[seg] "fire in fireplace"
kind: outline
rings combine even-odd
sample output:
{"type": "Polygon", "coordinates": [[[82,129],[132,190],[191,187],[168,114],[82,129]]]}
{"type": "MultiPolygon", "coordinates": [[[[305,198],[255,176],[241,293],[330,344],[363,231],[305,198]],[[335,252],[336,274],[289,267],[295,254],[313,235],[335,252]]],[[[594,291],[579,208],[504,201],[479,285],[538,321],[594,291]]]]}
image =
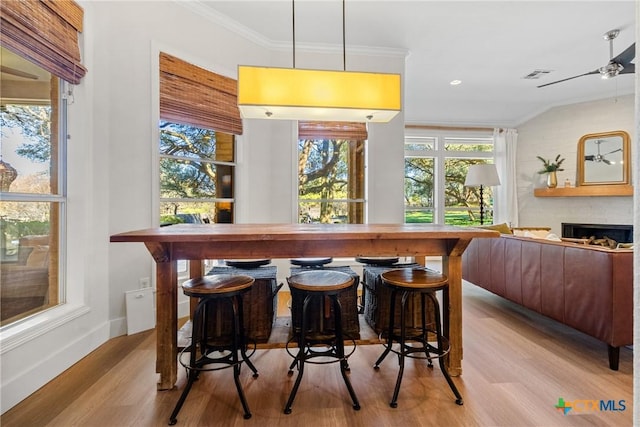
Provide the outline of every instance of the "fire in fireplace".
{"type": "Polygon", "coordinates": [[[633,225],[603,224],[589,224],[567,223],[562,223],[562,237],[566,238],[587,239],[593,237],[596,239],[602,239],[606,237],[620,243],[633,243],[633,225]]]}

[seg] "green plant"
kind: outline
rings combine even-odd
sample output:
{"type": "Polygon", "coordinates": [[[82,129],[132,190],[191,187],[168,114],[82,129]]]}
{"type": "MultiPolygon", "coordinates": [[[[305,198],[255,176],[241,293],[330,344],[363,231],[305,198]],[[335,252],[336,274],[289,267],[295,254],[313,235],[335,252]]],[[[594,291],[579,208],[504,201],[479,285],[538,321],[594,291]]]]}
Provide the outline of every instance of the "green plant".
{"type": "Polygon", "coordinates": [[[540,156],[536,157],[543,162],[543,169],[537,172],[540,174],[543,174],[558,171],[562,171],[564,170],[561,166],[565,159],[560,157],[562,156],[559,153],[553,162],[549,160],[547,160],[540,156]]]}
{"type": "Polygon", "coordinates": [[[183,219],[175,215],[161,215],[160,219],[160,223],[163,225],[167,225],[183,223],[185,222],[183,219]]]}

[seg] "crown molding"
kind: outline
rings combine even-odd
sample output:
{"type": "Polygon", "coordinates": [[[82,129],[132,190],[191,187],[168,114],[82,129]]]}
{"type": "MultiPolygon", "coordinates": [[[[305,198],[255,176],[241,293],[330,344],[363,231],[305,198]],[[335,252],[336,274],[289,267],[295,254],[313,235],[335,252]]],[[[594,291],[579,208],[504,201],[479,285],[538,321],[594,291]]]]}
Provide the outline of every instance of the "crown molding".
{"type": "MultiPolygon", "coordinates": [[[[292,51],[292,42],[285,42],[272,40],[253,30],[241,24],[229,17],[208,7],[200,0],[193,0],[189,1],[179,0],[172,0],[177,4],[223,28],[240,36],[266,49],[276,51],[292,51]]],[[[350,54],[374,56],[395,57],[407,58],[411,53],[408,49],[386,48],[363,46],[348,46],[346,50],[350,54]]],[[[296,42],[296,50],[308,53],[320,53],[324,54],[333,53],[342,53],[342,45],[318,43],[302,43],[296,42]]]]}

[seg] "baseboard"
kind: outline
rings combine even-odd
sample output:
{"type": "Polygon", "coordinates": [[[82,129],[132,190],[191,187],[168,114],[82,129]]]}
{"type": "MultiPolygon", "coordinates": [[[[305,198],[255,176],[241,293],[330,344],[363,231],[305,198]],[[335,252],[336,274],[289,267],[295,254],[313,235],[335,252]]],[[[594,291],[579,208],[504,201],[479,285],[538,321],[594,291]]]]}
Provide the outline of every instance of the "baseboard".
{"type": "Polygon", "coordinates": [[[127,334],[127,322],[126,317],[120,317],[122,318],[113,319],[109,321],[109,326],[110,338],[113,338],[127,334]]]}
{"type": "Polygon", "coordinates": [[[187,298],[187,300],[178,302],[178,318],[189,317],[190,315],[190,302],[187,298]]]}
{"type": "Polygon", "coordinates": [[[5,381],[6,376],[3,375],[3,381],[0,387],[1,414],[5,412],[33,393],[101,345],[109,339],[109,332],[110,326],[109,322],[104,322],[92,330],[61,347],[55,352],[49,353],[45,348],[38,352],[39,362],[31,366],[23,372],[7,381],[5,381]]]}

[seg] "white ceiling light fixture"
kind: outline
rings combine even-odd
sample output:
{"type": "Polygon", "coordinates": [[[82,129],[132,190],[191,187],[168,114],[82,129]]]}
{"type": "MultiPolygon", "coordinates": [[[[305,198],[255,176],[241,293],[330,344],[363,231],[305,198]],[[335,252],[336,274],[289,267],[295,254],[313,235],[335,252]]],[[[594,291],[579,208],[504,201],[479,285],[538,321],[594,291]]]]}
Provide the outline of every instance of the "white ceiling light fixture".
{"type": "Polygon", "coordinates": [[[450,85],[455,86],[459,85],[463,82],[461,80],[455,79],[450,82],[450,85]]]}
{"type": "Polygon", "coordinates": [[[292,0],[293,30],[293,69],[284,68],[243,66],[238,66],[238,107],[243,118],[294,120],[373,122],[388,122],[394,118],[401,109],[401,82],[399,74],[364,72],[346,72],[345,13],[345,0],[343,0],[343,71],[295,69],[295,0],[292,0]]]}

